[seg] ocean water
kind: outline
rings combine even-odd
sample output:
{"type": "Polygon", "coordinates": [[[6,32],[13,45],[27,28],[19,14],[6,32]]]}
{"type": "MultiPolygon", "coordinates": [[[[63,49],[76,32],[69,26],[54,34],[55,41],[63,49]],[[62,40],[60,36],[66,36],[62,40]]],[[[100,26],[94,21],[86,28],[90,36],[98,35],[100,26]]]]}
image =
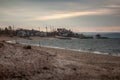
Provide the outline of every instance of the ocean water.
{"type": "Polygon", "coordinates": [[[47,47],[58,48],[66,49],[71,50],[86,52],[90,52],[100,54],[107,54],[111,55],[120,56],[120,41],[119,37],[118,39],[75,39],[67,40],[52,38],[48,39],[40,40],[18,40],[19,43],[28,44],[35,45],[39,46],[38,45],[47,47]]]}
{"type": "Polygon", "coordinates": [[[113,38],[120,38],[120,32],[80,32],[78,33],[90,36],[96,36],[94,35],[99,34],[104,37],[113,38]]]}

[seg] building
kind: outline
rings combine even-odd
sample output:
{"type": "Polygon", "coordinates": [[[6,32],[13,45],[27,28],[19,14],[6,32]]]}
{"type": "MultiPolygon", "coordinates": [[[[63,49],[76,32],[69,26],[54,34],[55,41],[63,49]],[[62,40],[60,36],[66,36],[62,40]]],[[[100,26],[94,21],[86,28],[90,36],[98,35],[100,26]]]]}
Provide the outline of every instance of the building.
{"type": "Polygon", "coordinates": [[[57,30],[57,34],[58,36],[71,37],[73,36],[73,32],[70,30],[68,30],[64,28],[58,28],[57,30]]]}
{"type": "Polygon", "coordinates": [[[16,30],[16,32],[17,36],[22,37],[29,37],[30,36],[30,32],[28,30],[18,29],[20,30],[16,30]]]}

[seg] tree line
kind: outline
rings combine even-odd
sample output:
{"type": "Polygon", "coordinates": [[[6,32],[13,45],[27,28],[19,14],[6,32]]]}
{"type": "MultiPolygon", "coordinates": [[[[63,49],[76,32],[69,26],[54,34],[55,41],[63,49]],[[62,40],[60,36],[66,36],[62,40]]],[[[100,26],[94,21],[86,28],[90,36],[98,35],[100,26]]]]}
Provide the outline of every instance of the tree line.
{"type": "Polygon", "coordinates": [[[0,28],[0,35],[3,35],[12,36],[16,35],[16,31],[10,26],[4,28],[0,28]]]}

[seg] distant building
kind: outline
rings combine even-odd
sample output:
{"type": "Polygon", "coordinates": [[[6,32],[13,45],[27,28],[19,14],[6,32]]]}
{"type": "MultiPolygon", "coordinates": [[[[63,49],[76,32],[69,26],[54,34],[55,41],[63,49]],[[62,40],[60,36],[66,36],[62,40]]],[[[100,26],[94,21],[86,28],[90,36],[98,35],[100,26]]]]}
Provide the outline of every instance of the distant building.
{"type": "Polygon", "coordinates": [[[73,36],[73,32],[70,30],[68,30],[64,28],[58,28],[57,30],[58,36],[71,37],[73,36]]]}
{"type": "Polygon", "coordinates": [[[22,37],[26,37],[35,36],[39,36],[43,37],[47,36],[47,33],[46,32],[42,32],[35,30],[32,29],[32,30],[18,29],[20,30],[16,30],[17,36],[22,37]]]}
{"type": "Polygon", "coordinates": [[[30,30],[22,29],[18,29],[17,31],[16,29],[17,36],[22,37],[23,37],[36,36],[36,33],[39,31],[34,30],[30,30]]]}
{"type": "Polygon", "coordinates": [[[17,36],[22,37],[26,36],[26,32],[24,31],[17,31],[17,36]]]}
{"type": "Polygon", "coordinates": [[[20,30],[16,30],[17,36],[22,37],[29,37],[30,36],[30,32],[28,30],[18,29],[20,30]]]}
{"type": "Polygon", "coordinates": [[[47,35],[47,33],[45,32],[40,32],[39,35],[41,37],[46,37],[47,35]]]}

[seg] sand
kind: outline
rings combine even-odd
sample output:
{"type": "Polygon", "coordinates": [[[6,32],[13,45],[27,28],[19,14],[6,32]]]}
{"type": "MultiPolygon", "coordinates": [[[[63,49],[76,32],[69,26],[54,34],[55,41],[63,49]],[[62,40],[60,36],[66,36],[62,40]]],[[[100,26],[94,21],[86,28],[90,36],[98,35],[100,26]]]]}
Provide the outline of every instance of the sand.
{"type": "Polygon", "coordinates": [[[120,80],[120,57],[116,56],[106,55],[90,53],[81,52],[66,50],[62,49],[58,49],[42,47],[38,47],[32,46],[32,48],[30,49],[26,49],[22,48],[26,45],[16,44],[12,44],[4,42],[3,40],[12,40],[17,38],[15,37],[12,38],[8,37],[0,37],[0,76],[0,80],[120,80]]]}

